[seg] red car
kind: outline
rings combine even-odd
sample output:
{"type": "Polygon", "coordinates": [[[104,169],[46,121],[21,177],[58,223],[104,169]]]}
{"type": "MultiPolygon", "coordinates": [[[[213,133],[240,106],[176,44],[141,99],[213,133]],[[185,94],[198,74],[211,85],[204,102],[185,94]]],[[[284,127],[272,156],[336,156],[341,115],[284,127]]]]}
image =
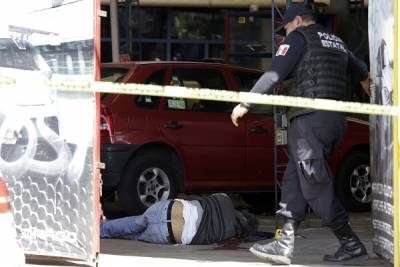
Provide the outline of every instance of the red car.
{"type": "MultiPolygon", "coordinates": [[[[232,125],[230,115],[235,103],[203,100],[136,95],[103,94],[102,98],[101,121],[101,160],[107,165],[102,174],[104,192],[117,190],[119,198],[126,210],[131,214],[139,213],[155,202],[164,199],[173,198],[180,192],[207,192],[214,191],[237,192],[264,192],[274,190],[274,163],[278,166],[278,173],[281,177],[287,161],[284,146],[278,146],[275,159],[274,146],[275,132],[272,106],[258,105],[242,119],[239,128],[232,125]]],[[[215,63],[165,62],[133,62],[117,64],[108,63],[102,65],[102,79],[107,81],[164,85],[176,85],[199,88],[211,88],[238,91],[249,91],[257,79],[262,75],[263,71],[215,63]]],[[[336,176],[337,192],[346,207],[351,210],[364,210],[369,208],[371,195],[368,124],[362,120],[349,119],[347,136],[332,158],[331,165],[336,176]]]]}

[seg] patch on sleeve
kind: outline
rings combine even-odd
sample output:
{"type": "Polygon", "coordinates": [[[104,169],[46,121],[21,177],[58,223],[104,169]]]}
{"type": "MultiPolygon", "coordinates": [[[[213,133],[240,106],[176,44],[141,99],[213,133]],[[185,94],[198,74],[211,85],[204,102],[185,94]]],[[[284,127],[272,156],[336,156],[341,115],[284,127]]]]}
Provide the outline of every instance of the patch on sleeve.
{"type": "Polygon", "coordinates": [[[276,53],[276,56],[285,56],[290,47],[290,45],[286,44],[282,44],[284,45],[280,45],[276,53]]]}

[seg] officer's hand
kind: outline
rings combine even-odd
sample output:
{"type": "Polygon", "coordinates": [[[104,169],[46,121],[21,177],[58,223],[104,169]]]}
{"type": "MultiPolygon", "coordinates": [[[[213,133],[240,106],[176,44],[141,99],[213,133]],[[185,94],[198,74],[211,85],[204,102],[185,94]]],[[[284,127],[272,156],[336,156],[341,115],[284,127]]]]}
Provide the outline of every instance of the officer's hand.
{"type": "Polygon", "coordinates": [[[365,93],[369,95],[370,96],[371,96],[370,87],[370,82],[371,80],[369,75],[368,73],[368,78],[363,81],[360,82],[363,89],[365,93]]]}
{"type": "Polygon", "coordinates": [[[231,116],[232,123],[237,127],[239,126],[238,121],[238,119],[242,117],[247,113],[249,109],[239,104],[233,109],[231,116]]]}

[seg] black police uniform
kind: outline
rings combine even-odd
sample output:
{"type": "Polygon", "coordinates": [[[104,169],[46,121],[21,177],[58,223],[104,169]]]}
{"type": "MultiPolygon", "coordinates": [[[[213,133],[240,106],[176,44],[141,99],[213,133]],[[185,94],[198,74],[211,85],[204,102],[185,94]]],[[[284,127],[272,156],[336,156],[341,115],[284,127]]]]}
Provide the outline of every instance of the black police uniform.
{"type": "MultiPolygon", "coordinates": [[[[289,162],[284,174],[282,190],[281,209],[276,213],[299,222],[305,219],[307,204],[321,217],[323,225],[336,230],[348,222],[348,215],[334,192],[334,179],[328,163],[328,159],[334,148],[338,146],[346,131],[346,119],[344,113],[300,108],[289,108],[286,114],[289,122],[288,131],[289,162]]],[[[290,79],[290,87],[286,93],[286,95],[343,100],[345,96],[348,73],[356,80],[361,81],[367,79],[368,73],[366,65],[352,54],[338,37],[329,33],[321,26],[316,24],[305,27],[300,27],[289,34],[281,45],[276,54],[275,60],[268,71],[264,73],[254,86],[250,92],[263,93],[271,93],[277,83],[290,79]]]]}

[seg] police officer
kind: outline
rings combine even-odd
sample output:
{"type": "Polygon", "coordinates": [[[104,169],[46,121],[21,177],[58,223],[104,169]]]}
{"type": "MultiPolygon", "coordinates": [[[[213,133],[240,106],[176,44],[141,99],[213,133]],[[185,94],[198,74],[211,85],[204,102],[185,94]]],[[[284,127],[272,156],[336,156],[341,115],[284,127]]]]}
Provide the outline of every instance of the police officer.
{"type": "MultiPolygon", "coordinates": [[[[258,257],[275,264],[290,264],[293,253],[296,227],[305,219],[308,204],[321,219],[322,225],[330,228],[338,239],[341,246],[334,255],[323,256],[325,261],[341,262],[367,256],[366,249],[352,230],[348,222],[348,215],[336,196],[334,192],[334,182],[328,162],[329,155],[340,142],[346,131],[346,119],[344,113],[300,108],[289,108],[286,114],[289,122],[288,131],[288,138],[289,160],[283,177],[282,196],[279,209],[276,214],[284,217],[284,222],[279,239],[265,245],[255,244],[249,250],[258,257]]],[[[340,38],[328,32],[320,25],[316,24],[310,8],[303,4],[291,4],[283,16],[283,23],[286,34],[286,38],[277,51],[274,63],[270,67],[255,84],[251,91],[257,93],[271,93],[277,83],[286,80],[291,80],[287,93],[291,96],[344,100],[346,90],[348,73],[354,79],[360,82],[364,91],[369,95],[369,75],[366,65],[352,54],[340,38]]],[[[238,119],[246,114],[252,106],[246,103],[241,103],[234,108],[231,118],[234,125],[238,127],[238,119]]]]}

